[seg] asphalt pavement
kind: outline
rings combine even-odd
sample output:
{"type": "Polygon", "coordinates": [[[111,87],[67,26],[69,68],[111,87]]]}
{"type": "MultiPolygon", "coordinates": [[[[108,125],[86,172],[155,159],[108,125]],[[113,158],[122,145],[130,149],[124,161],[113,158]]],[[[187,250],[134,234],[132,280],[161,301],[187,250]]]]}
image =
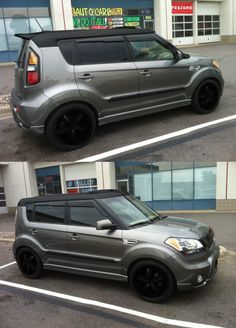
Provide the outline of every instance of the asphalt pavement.
{"type": "MultiPolygon", "coordinates": [[[[182,108],[124,121],[111,124],[98,128],[93,139],[86,147],[72,152],[59,152],[52,148],[44,137],[33,136],[29,133],[18,128],[12,118],[8,118],[0,119],[0,159],[5,160],[54,161],[58,160],[63,161],[85,159],[91,156],[132,144],[198,125],[204,123],[231,116],[236,114],[236,72],[234,68],[236,59],[236,44],[214,44],[191,48],[185,48],[184,52],[191,52],[216,58],[220,61],[223,74],[225,81],[225,87],[223,96],[215,112],[205,115],[201,115],[194,113],[188,108],[182,108]]],[[[135,150],[119,153],[103,159],[105,160],[127,159],[132,160],[153,160],[157,161],[174,160],[178,161],[199,160],[217,161],[222,160],[235,160],[236,138],[236,120],[233,120],[202,129],[186,135],[182,137],[176,137],[170,140],[156,143],[143,147],[135,147],[135,150]]],[[[13,67],[10,67],[8,72],[4,72],[4,79],[1,84],[6,92],[11,89],[12,77],[13,67]]]]}

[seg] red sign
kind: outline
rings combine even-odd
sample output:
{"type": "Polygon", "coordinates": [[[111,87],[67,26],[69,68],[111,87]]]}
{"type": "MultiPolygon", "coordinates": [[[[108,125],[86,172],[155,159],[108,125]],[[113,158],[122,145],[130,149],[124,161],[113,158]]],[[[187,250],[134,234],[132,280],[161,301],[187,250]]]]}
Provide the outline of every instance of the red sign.
{"type": "Polygon", "coordinates": [[[77,188],[73,189],[67,189],[67,193],[72,194],[77,194],[79,192],[77,188]]]}
{"type": "Polygon", "coordinates": [[[193,3],[188,1],[189,2],[176,1],[172,1],[172,14],[193,14],[193,3]]]}

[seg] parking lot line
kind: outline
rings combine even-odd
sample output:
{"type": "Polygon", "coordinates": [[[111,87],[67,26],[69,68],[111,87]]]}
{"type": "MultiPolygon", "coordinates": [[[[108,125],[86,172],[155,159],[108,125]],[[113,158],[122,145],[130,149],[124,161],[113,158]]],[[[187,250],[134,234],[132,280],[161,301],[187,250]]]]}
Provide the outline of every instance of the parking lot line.
{"type": "Polygon", "coordinates": [[[0,266],[0,270],[12,265],[16,263],[16,261],[9,263],[2,266],[0,266]]]}
{"type": "Polygon", "coordinates": [[[135,150],[142,147],[147,146],[175,138],[181,136],[189,134],[196,131],[201,130],[205,128],[213,126],[230,121],[236,120],[236,114],[234,115],[228,116],[223,118],[208,122],[200,124],[173,132],[153,138],[142,141],[111,150],[100,154],[88,157],[77,161],[78,162],[93,162],[101,160],[117,155],[124,153],[128,151],[135,150]]]}
{"type": "Polygon", "coordinates": [[[206,324],[202,324],[184,321],[179,320],[169,319],[146,313],[114,305],[101,302],[83,298],[61,293],[51,291],[34,287],[29,286],[11,282],[0,280],[0,285],[3,285],[15,288],[49,296],[82,304],[89,305],[115,311],[122,313],[131,315],[160,323],[176,326],[182,327],[193,328],[222,328],[224,327],[210,325],[206,324]]]}

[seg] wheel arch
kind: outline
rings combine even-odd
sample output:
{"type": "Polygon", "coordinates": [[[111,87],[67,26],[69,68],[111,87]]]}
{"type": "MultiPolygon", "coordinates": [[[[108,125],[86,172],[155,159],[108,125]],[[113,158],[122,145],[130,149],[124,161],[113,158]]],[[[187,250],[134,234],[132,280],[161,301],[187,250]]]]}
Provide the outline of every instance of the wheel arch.
{"type": "Polygon", "coordinates": [[[56,111],[64,107],[64,106],[73,105],[77,105],[81,104],[88,107],[93,113],[95,116],[96,122],[96,126],[98,126],[98,112],[94,106],[89,103],[85,101],[77,100],[73,100],[69,101],[69,100],[65,102],[54,107],[50,112],[45,121],[44,128],[44,133],[47,125],[47,124],[52,116],[53,116],[56,111]]]}
{"type": "Polygon", "coordinates": [[[157,263],[158,264],[160,264],[166,268],[172,275],[175,281],[176,284],[177,282],[177,281],[172,269],[162,261],[158,259],[151,257],[142,257],[144,258],[140,258],[133,261],[129,264],[127,270],[127,276],[129,281],[129,275],[131,270],[134,266],[135,265],[140,262],[149,261],[153,261],[157,263]]]}

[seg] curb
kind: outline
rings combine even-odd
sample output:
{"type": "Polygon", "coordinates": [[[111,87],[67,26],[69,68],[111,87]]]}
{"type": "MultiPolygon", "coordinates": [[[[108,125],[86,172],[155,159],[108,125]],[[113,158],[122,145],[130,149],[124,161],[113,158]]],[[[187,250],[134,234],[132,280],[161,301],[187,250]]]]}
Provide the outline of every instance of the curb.
{"type": "Polygon", "coordinates": [[[0,95],[0,115],[4,114],[8,114],[10,111],[10,95],[0,95]]]}
{"type": "Polygon", "coordinates": [[[0,242],[14,242],[15,238],[15,233],[13,232],[0,232],[0,242]]]}

